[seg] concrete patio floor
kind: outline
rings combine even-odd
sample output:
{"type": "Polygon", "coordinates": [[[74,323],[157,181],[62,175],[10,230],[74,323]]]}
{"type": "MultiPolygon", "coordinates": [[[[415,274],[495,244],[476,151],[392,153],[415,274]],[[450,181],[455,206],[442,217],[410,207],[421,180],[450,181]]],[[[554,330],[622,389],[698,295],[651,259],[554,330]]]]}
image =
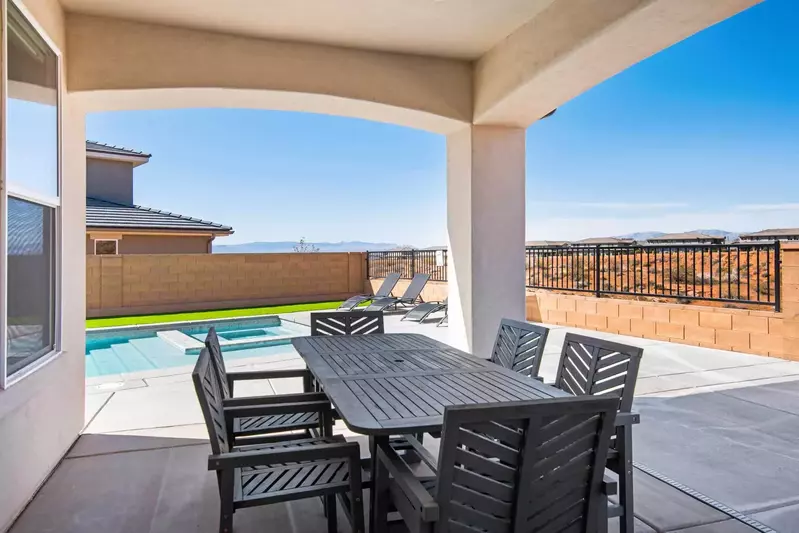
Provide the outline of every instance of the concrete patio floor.
{"type": "MultiPolygon", "coordinates": [[[[784,533],[799,531],[799,363],[749,355],[592,332],[583,333],[645,347],[634,406],[643,419],[634,431],[636,461],[784,533]]],[[[218,499],[215,475],[206,471],[207,437],[189,374],[190,367],[133,375],[121,383],[104,383],[96,378],[87,383],[86,430],[10,531],[14,533],[53,532],[215,532],[218,524],[218,499]]],[[[638,470],[636,476],[636,532],[740,533],[757,531],[638,470]]],[[[309,533],[325,530],[321,505],[315,500],[243,510],[235,515],[236,532],[274,531],[309,533]]],[[[289,345],[284,355],[231,362],[237,369],[290,368],[304,365],[289,345]]],[[[564,334],[574,329],[552,326],[541,370],[547,380],[553,378],[564,334]]],[[[414,331],[448,342],[449,330],[435,325],[400,322],[396,315],[385,319],[388,332],[414,331]]],[[[295,391],[302,387],[298,380],[243,383],[237,394],[269,394],[295,391]]],[[[307,315],[300,313],[283,318],[307,324],[307,315]]]]}

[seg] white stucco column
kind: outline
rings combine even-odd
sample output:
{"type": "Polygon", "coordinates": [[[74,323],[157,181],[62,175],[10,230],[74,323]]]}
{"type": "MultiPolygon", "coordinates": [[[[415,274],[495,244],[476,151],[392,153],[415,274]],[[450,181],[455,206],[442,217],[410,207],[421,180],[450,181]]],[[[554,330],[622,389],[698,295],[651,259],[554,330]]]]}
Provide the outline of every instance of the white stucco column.
{"type": "Polygon", "coordinates": [[[447,219],[449,243],[448,271],[449,289],[449,325],[452,341],[480,357],[489,357],[501,317],[525,320],[524,252],[525,230],[525,129],[491,126],[471,126],[449,135],[447,139],[447,219]]]}
{"type": "MultiPolygon", "coordinates": [[[[80,390],[83,391],[85,355],[86,281],[86,131],[86,114],[83,106],[79,99],[72,95],[65,95],[62,100],[62,167],[61,200],[63,252],[61,260],[62,276],[62,345],[64,350],[81,356],[76,357],[80,371],[80,390]],[[80,249],[85,253],[77,253],[80,249]]],[[[83,409],[81,402],[81,414],[83,409]]]]}

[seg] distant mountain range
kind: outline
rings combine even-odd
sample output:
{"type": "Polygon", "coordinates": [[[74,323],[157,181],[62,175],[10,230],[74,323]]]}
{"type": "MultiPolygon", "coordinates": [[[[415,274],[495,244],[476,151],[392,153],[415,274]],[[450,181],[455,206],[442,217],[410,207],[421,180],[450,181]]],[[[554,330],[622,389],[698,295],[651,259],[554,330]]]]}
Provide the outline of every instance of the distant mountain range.
{"type": "MultiPolygon", "coordinates": [[[[295,246],[299,243],[292,241],[281,241],[277,242],[257,242],[238,244],[235,245],[213,244],[213,253],[286,253],[293,252],[295,246]]],[[[328,242],[306,243],[306,245],[316,247],[321,252],[347,252],[374,251],[394,249],[400,246],[394,243],[379,243],[356,241],[346,241],[334,243],[328,242]]]]}
{"type": "MultiPolygon", "coordinates": [[[[739,233],[737,233],[716,229],[697,229],[689,231],[714,236],[725,237],[728,243],[737,240],[739,237],[739,233]]],[[[665,235],[668,233],[662,232],[653,231],[649,232],[640,232],[617,236],[620,238],[632,239],[638,241],[645,241],[649,239],[665,235]]]]}
{"type": "MultiPolygon", "coordinates": [[[[213,244],[213,253],[287,253],[294,252],[294,248],[298,243],[294,241],[280,241],[276,242],[255,242],[231,245],[219,244],[213,244]]],[[[306,245],[316,247],[321,252],[355,252],[412,249],[408,246],[401,246],[395,243],[381,243],[357,241],[325,242],[306,243],[306,245]]],[[[727,242],[732,242],[739,238],[738,233],[715,229],[699,229],[691,231],[709,235],[726,237],[727,242]]],[[[643,241],[667,234],[663,232],[652,231],[650,232],[640,232],[620,235],[616,237],[643,241]]],[[[431,246],[423,249],[446,249],[446,246],[431,246]]]]}

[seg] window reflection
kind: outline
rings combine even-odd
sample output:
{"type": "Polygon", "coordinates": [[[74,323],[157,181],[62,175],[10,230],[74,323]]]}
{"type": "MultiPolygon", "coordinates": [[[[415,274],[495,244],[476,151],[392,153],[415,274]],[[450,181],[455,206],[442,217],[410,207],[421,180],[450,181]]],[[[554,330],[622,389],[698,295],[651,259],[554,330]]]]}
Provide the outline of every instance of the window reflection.
{"type": "Polygon", "coordinates": [[[8,315],[8,376],[43,355],[54,349],[54,306],[53,209],[15,198],[8,197],[8,261],[7,265],[8,279],[7,303],[8,315]]]}
{"type": "Polygon", "coordinates": [[[7,182],[12,191],[16,185],[20,190],[39,195],[54,197],[58,195],[58,141],[57,86],[58,72],[56,55],[23,17],[17,8],[9,2],[7,39],[8,57],[7,140],[7,182]]]}
{"type": "Polygon", "coordinates": [[[58,57],[10,1],[7,5],[7,67],[8,77],[6,107],[6,183],[7,205],[5,225],[7,242],[6,296],[7,300],[7,336],[6,357],[7,375],[10,376],[55,349],[56,327],[56,220],[58,212],[58,57]]]}

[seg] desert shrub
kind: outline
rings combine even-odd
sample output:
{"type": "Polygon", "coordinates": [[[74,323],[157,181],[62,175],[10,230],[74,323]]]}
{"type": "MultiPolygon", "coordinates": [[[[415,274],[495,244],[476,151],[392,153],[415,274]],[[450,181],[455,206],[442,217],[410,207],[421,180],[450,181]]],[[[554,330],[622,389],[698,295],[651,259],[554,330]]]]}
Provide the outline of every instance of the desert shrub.
{"type": "Polygon", "coordinates": [[[697,276],[693,267],[685,265],[675,266],[674,264],[669,271],[669,279],[674,283],[695,283],[697,280],[697,276]]]}

